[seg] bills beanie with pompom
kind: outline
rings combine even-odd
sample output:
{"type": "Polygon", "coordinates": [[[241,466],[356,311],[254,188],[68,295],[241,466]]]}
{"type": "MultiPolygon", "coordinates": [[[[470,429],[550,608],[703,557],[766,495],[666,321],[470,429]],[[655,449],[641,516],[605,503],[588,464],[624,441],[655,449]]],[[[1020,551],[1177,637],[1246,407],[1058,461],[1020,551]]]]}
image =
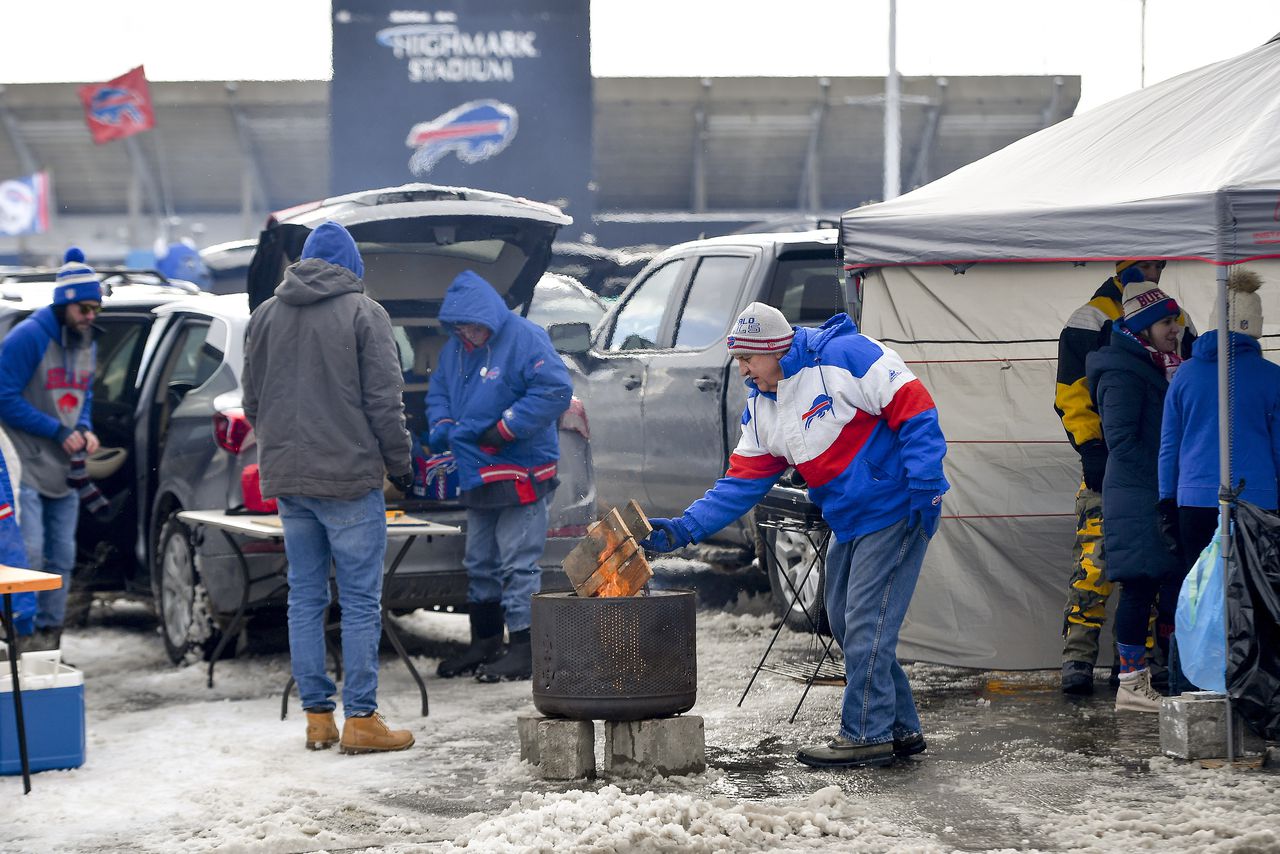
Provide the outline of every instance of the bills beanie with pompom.
{"type": "Polygon", "coordinates": [[[740,313],[727,338],[728,353],[732,356],[745,356],[759,354],[782,354],[789,351],[795,332],[782,313],[777,309],[761,302],[753,302],[740,313]]]}
{"type": "MultiPolygon", "coordinates": [[[[1227,283],[1228,293],[1228,331],[1246,334],[1259,339],[1262,334],[1263,319],[1261,299],[1257,292],[1263,281],[1257,272],[1241,267],[1233,267],[1229,274],[1227,283]]],[[[1213,329],[1218,327],[1218,308],[1215,300],[1212,321],[1213,329]]]]}
{"type": "Polygon", "coordinates": [[[79,248],[73,247],[66,252],[63,265],[56,274],[56,286],[54,292],[53,305],[61,305],[88,300],[100,301],[102,295],[100,282],[95,271],[85,263],[85,256],[79,248]]]}
{"type": "Polygon", "coordinates": [[[1142,281],[1126,284],[1123,294],[1124,325],[1131,331],[1135,333],[1143,332],[1159,321],[1169,316],[1178,317],[1182,312],[1176,301],[1159,288],[1158,284],[1142,281]]]}

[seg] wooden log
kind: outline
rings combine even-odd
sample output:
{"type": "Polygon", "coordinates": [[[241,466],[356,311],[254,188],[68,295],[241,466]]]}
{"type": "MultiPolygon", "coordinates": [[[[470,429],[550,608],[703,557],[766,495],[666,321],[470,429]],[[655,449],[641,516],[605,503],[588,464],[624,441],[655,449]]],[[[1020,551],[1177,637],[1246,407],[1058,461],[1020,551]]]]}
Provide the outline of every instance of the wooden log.
{"type": "Polygon", "coordinates": [[[640,550],[633,538],[628,538],[601,562],[598,568],[577,591],[579,596],[608,596],[631,595],[621,591],[619,584],[619,572],[622,566],[640,550]]]}
{"type": "Polygon", "coordinates": [[[619,508],[619,513],[622,521],[629,533],[638,541],[645,539],[652,532],[652,528],[649,524],[646,515],[638,503],[632,498],[623,508],[619,508]]]}

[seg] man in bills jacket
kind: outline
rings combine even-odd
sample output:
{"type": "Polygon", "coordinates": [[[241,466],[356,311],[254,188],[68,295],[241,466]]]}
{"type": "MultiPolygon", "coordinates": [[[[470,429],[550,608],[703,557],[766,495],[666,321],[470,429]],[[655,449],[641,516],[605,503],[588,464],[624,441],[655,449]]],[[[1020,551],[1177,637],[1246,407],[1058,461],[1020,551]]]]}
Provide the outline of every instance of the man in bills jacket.
{"type": "Polygon", "coordinates": [[[644,544],[654,551],[670,551],[700,541],[741,517],[766,494],[787,467],[796,466],[834,536],[826,557],[826,608],[834,636],[841,642],[847,671],[839,734],[826,744],[803,747],[796,759],[813,767],[850,767],[891,764],[896,757],[920,753],[926,746],[907,678],[895,655],[898,636],[929,542],[939,523],[942,496],[949,487],[942,471],[946,448],[932,397],[896,353],[860,333],[847,314],[837,314],[819,328],[791,327],[779,310],[756,301],[743,310],[726,341],[749,390],[740,439],[725,476],[676,519],[650,519],[654,531],[644,544]]]}

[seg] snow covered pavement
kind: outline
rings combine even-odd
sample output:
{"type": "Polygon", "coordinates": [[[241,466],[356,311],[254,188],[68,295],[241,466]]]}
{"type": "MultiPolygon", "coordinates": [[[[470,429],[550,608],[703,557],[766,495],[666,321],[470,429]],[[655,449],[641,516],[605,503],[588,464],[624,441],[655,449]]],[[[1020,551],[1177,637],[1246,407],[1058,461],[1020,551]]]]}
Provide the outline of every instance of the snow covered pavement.
{"type": "MultiPolygon", "coordinates": [[[[1280,851],[1280,773],[1209,770],[1159,757],[1155,716],[1115,715],[1104,683],[1095,697],[1076,702],[1060,696],[1055,673],[984,673],[925,665],[909,667],[930,744],[924,756],[883,770],[813,772],[792,759],[797,746],[835,733],[839,688],[815,686],[793,724],[787,723],[804,685],[764,672],[740,708],[738,700],[773,630],[762,600],[747,600],[727,609],[699,612],[699,698],[693,712],[705,718],[709,771],[690,778],[547,783],[519,762],[515,715],[531,709],[529,682],[494,685],[434,678],[437,657],[466,636],[466,617],[418,612],[399,619],[431,691],[431,716],[419,717],[417,689],[395,655],[383,655],[380,702],[391,724],[413,729],[418,743],[406,753],[354,757],[303,750],[303,725],[295,696],[287,721],[279,718],[280,693],[289,675],[286,653],[262,651],[218,664],[216,688],[206,689],[204,667],[170,667],[146,607],[130,603],[96,604],[89,628],[67,633],[64,653],[85,672],[88,744],[86,765],[74,771],[39,773],[25,798],[18,777],[0,778],[0,850],[7,852],[267,852],[418,851],[693,852],[803,850],[856,851],[1042,850],[1047,851],[1280,851]]],[[[806,661],[813,640],[784,630],[771,660],[806,661]]]]}

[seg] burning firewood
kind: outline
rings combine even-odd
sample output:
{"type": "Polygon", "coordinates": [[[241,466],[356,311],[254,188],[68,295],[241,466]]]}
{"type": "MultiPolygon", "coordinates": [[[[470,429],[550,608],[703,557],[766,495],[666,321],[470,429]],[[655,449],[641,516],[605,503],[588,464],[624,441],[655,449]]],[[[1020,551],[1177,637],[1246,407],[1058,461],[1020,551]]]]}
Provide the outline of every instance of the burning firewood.
{"type": "Polygon", "coordinates": [[[652,531],[640,506],[632,499],[623,509],[612,508],[598,521],[589,526],[585,537],[564,560],[562,566],[578,595],[582,597],[612,597],[637,595],[652,576],[652,571],[638,542],[652,531]]]}

